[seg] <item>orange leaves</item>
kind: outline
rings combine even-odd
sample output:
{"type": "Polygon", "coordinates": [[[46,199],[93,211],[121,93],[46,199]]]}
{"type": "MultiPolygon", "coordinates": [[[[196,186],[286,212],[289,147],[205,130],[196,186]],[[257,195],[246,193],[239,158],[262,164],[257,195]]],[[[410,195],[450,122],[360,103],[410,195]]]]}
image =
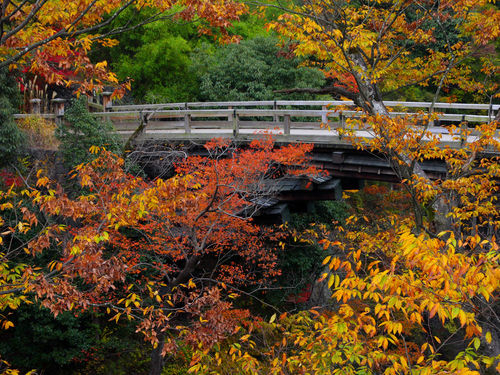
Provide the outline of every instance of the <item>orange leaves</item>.
{"type": "MultiPolygon", "coordinates": [[[[268,139],[245,150],[231,149],[231,156],[226,158],[228,141],[214,140],[207,147],[211,154],[210,158],[191,157],[177,166],[179,174],[167,180],[145,181],[127,174],[123,168],[124,161],[102,149],[92,148],[100,156],[90,163],[78,166],[72,176],[84,192],[78,197],[69,197],[59,185],[51,191],[51,181],[39,174],[39,186],[44,188],[23,194],[22,219],[4,235],[9,237],[14,233],[32,236],[34,227],[41,224],[40,217],[72,223],[67,227],[46,222],[28,243],[26,251],[32,255],[57,254],[57,258],[35,270],[28,267],[9,268],[7,263],[2,263],[0,269],[0,293],[18,284],[23,291],[35,292],[42,304],[57,314],[64,310],[100,306],[106,309],[112,320],[133,319],[138,320],[138,331],[144,332],[149,340],[155,342],[161,329],[171,329],[193,346],[202,345],[208,348],[237,330],[238,324],[249,316],[245,310],[234,311],[225,298],[235,298],[234,286],[261,282],[278,274],[275,249],[269,246],[268,238],[280,238],[271,230],[258,227],[244,218],[254,211],[255,200],[275,194],[274,185],[277,179],[287,176],[289,172],[302,174],[309,146],[298,145],[276,150],[268,139]],[[196,318],[190,327],[170,327],[170,321],[182,312],[196,318]],[[221,285],[222,290],[215,288],[207,289],[205,285],[221,285]],[[31,206],[44,215],[33,216],[31,206]]],[[[17,192],[0,193],[0,197],[12,202],[0,206],[1,210],[13,210],[17,192]]],[[[8,293],[0,295],[0,307],[20,302],[8,293]]],[[[170,342],[166,348],[175,350],[175,342],[170,342]]]]}
{"type": "MultiPolygon", "coordinates": [[[[111,83],[116,88],[115,95],[123,94],[124,90],[130,87],[130,81],[119,86],[116,75],[108,71],[105,61],[93,64],[87,54],[95,45],[114,46],[118,42],[98,33],[102,27],[107,27],[114,17],[125,14],[128,8],[138,11],[149,7],[152,20],[166,17],[179,18],[188,21],[204,19],[205,32],[210,32],[213,27],[219,29],[223,40],[236,40],[236,37],[229,37],[225,29],[231,26],[231,21],[238,20],[240,15],[247,12],[247,7],[243,4],[230,1],[199,1],[185,0],[175,1],[137,0],[125,3],[117,0],[99,1],[83,0],[69,1],[50,0],[36,3],[24,3],[19,6],[11,1],[5,1],[4,15],[0,19],[0,28],[3,32],[0,42],[0,67],[14,68],[20,63],[28,65],[31,72],[43,77],[47,83],[71,85],[75,83],[81,83],[80,92],[89,92],[95,89],[102,90],[105,84],[111,83]],[[176,16],[164,14],[176,6],[176,16]]],[[[127,28],[136,26],[132,17],[127,24],[127,28]]],[[[114,34],[112,28],[105,31],[114,34]]]]}

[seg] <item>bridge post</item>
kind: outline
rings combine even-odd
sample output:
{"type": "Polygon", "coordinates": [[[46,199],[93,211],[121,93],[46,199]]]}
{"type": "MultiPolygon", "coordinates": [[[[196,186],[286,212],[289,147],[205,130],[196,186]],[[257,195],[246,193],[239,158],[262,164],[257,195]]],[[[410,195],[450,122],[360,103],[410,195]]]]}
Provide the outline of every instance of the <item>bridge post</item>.
{"type": "Polygon", "coordinates": [[[191,115],[189,114],[185,114],[184,119],[184,123],[185,133],[187,134],[191,133],[190,123],[191,119],[191,115]]]}
{"type": "Polygon", "coordinates": [[[284,115],[284,134],[286,135],[290,135],[290,115],[284,115]]]}
{"type": "Polygon", "coordinates": [[[52,101],[55,119],[56,126],[60,126],[62,122],[62,119],[64,115],[64,104],[66,101],[66,99],[58,98],[54,99],[50,100],[52,101]]]}
{"type": "MultiPolygon", "coordinates": [[[[275,113],[273,121],[275,122],[279,122],[279,115],[276,115],[275,113]]],[[[277,102],[275,99],[273,109],[275,110],[279,109],[279,105],[278,107],[277,102]]]]}
{"type": "MultiPolygon", "coordinates": [[[[432,128],[435,125],[434,120],[430,120],[432,121],[429,121],[428,127],[432,128]]],[[[429,110],[429,115],[432,116],[434,111],[433,109],[431,110],[429,110]]]]}
{"type": "MultiPolygon", "coordinates": [[[[323,114],[322,117],[322,123],[324,124],[328,124],[328,118],[326,114],[323,114]]],[[[322,106],[322,110],[325,111],[327,110],[327,106],[322,106]]]]}
{"type": "Polygon", "coordinates": [[[30,100],[30,108],[31,114],[40,114],[41,112],[41,99],[36,98],[30,100]]]}
{"type": "Polygon", "coordinates": [[[103,112],[107,112],[112,110],[112,102],[111,95],[114,93],[110,92],[106,91],[107,92],[102,92],[103,102],[103,112]]]}
{"type": "MultiPolygon", "coordinates": [[[[342,110],[339,114],[339,126],[342,130],[343,131],[344,129],[344,120],[342,110]]],[[[342,138],[342,132],[340,133],[339,134],[339,140],[343,139],[342,138]]]]}
{"type": "Polygon", "coordinates": [[[239,135],[239,115],[236,114],[236,110],[234,110],[233,121],[233,136],[235,137],[239,135]]]}

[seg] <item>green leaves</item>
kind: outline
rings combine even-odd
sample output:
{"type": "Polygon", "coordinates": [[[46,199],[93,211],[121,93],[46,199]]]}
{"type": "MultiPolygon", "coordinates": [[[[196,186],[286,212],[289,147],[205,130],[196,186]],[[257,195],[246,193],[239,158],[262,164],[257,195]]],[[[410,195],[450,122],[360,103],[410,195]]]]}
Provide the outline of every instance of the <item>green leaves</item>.
{"type": "Polygon", "coordinates": [[[82,95],[79,99],[73,100],[70,108],[66,111],[64,119],[70,123],[69,126],[62,123],[56,133],[61,142],[60,149],[63,155],[65,165],[72,168],[80,164],[88,162],[96,158],[96,155],[89,151],[91,147],[104,147],[108,150],[118,152],[121,148],[121,143],[118,137],[114,132],[112,123],[100,120],[95,117],[88,111],[86,103],[87,97],[82,95]]]}
{"type": "MultiPolygon", "coordinates": [[[[238,101],[261,100],[275,100],[281,98],[280,94],[274,93],[273,90],[300,87],[321,87],[324,82],[324,75],[318,70],[301,66],[305,59],[293,57],[287,46],[281,48],[277,46],[278,40],[270,37],[266,38],[260,37],[251,40],[214,49],[200,49],[193,56],[192,72],[198,75],[201,82],[200,86],[202,99],[209,101],[238,101]],[[288,52],[292,56],[287,56],[288,52]]],[[[287,99],[297,99],[304,96],[288,96],[287,99]]]]}

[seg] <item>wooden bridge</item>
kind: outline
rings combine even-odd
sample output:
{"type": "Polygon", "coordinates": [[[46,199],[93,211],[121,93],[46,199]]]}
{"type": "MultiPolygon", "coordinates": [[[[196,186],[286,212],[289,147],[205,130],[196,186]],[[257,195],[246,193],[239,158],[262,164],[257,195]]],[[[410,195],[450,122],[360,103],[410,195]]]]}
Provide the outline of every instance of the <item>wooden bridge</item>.
{"type": "MultiPolygon", "coordinates": [[[[347,146],[346,142],[341,139],[335,129],[345,127],[346,119],[360,116],[361,112],[356,111],[353,103],[349,101],[259,101],[261,102],[174,103],[150,105],[116,106],[107,105],[106,111],[94,113],[111,120],[122,137],[128,138],[137,128],[141,120],[147,122],[147,127],[141,136],[142,140],[181,140],[204,141],[217,137],[228,137],[243,141],[255,139],[260,131],[268,131],[275,134],[277,142],[304,142],[322,146],[336,147],[342,145],[347,146]]],[[[436,103],[433,108],[437,113],[438,120],[432,125],[454,122],[468,126],[491,121],[500,105],[449,103],[436,103]],[[452,111],[456,113],[445,113],[452,111]]],[[[422,102],[390,102],[384,102],[392,111],[390,116],[397,117],[420,111],[428,112],[432,103],[422,102]]],[[[442,133],[442,143],[459,148],[459,142],[453,141],[444,129],[438,126],[432,126],[430,131],[442,133]]],[[[371,137],[370,132],[360,132],[360,136],[371,137]]],[[[97,104],[91,103],[91,106],[99,108],[97,104]]]]}
{"type": "MultiPolygon", "coordinates": [[[[118,133],[124,138],[129,138],[143,120],[148,124],[141,136],[140,140],[175,141],[190,141],[201,142],[217,137],[229,137],[244,142],[257,138],[259,132],[269,131],[275,134],[277,142],[300,142],[313,143],[317,146],[335,148],[341,146],[348,147],[348,143],[340,139],[335,129],[345,126],[346,119],[360,116],[361,112],[356,111],[352,101],[268,101],[246,102],[199,102],[173,103],[138,105],[113,105],[109,93],[105,93],[97,103],[94,99],[89,99],[89,107],[93,110],[95,115],[112,121],[118,133]]],[[[452,122],[466,126],[473,126],[478,123],[491,122],[500,105],[456,103],[435,103],[433,109],[437,114],[437,118],[430,131],[442,133],[442,143],[455,147],[460,147],[460,142],[454,141],[439,124],[452,122]]],[[[385,101],[386,106],[392,110],[391,116],[396,117],[420,111],[429,112],[432,102],[403,102],[385,101]]],[[[61,118],[64,113],[64,100],[54,99],[54,113],[40,116],[56,120],[61,118]]],[[[371,137],[370,132],[360,132],[359,136],[371,137]]],[[[28,115],[16,115],[16,117],[23,117],[28,115]]]]}
{"type": "MultiPolygon", "coordinates": [[[[231,138],[243,144],[257,138],[264,131],[273,133],[278,143],[302,142],[315,144],[311,163],[329,172],[327,176],[319,177],[310,185],[297,180],[285,181],[279,194],[264,203],[259,202],[259,213],[268,218],[273,216],[285,221],[290,208],[306,204],[313,200],[338,200],[342,195],[342,189],[359,188],[359,181],[367,179],[400,182],[386,160],[355,149],[351,144],[341,138],[336,130],[345,126],[346,119],[361,116],[351,101],[285,101],[176,103],[137,105],[112,105],[108,93],[100,102],[88,101],[96,116],[111,120],[121,137],[127,140],[142,122],[148,124],[137,140],[156,146],[155,152],[170,152],[161,148],[165,143],[190,141],[200,144],[217,137],[231,138]]],[[[451,103],[435,103],[433,107],[429,102],[396,102],[386,101],[386,106],[390,108],[392,117],[404,116],[410,113],[428,112],[431,107],[437,112],[437,118],[428,130],[441,134],[443,143],[456,148],[461,147],[461,142],[453,139],[440,124],[453,122],[464,127],[473,127],[479,123],[491,122],[500,105],[451,103]]],[[[425,161],[421,166],[431,178],[442,179],[446,174],[446,166],[441,161],[425,161]]],[[[54,113],[40,116],[61,122],[64,111],[64,101],[55,99],[54,104],[54,113]]],[[[372,137],[369,131],[363,130],[357,133],[366,138],[372,137]]],[[[16,115],[19,119],[29,115],[16,115]]]]}

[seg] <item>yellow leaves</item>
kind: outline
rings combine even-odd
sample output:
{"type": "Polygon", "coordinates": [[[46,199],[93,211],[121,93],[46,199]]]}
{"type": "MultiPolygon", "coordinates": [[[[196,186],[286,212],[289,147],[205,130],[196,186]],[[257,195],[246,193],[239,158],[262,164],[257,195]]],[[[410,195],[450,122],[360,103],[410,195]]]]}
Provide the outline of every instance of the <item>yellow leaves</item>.
{"type": "Polygon", "coordinates": [[[50,181],[48,177],[44,176],[46,177],[42,177],[38,178],[36,185],[38,187],[44,187],[48,185],[50,181]]]}
{"type": "Polygon", "coordinates": [[[459,322],[460,320],[461,327],[464,327],[466,325],[467,321],[467,317],[466,313],[462,310],[460,310],[458,314],[459,322]]]}
{"type": "Polygon", "coordinates": [[[70,248],[70,255],[75,256],[80,255],[82,251],[79,246],[78,246],[75,245],[70,248]]]}
{"type": "Polygon", "coordinates": [[[378,346],[384,348],[382,349],[387,350],[389,343],[387,337],[381,336],[378,340],[378,346]]]}
{"type": "Polygon", "coordinates": [[[101,152],[101,148],[97,146],[91,146],[89,149],[89,151],[93,154],[97,154],[101,152]]]}
{"type": "Polygon", "coordinates": [[[1,324],[2,329],[6,330],[10,328],[10,327],[14,327],[14,326],[13,322],[12,322],[8,320],[2,320],[2,326],[1,324]]]}
{"type": "Polygon", "coordinates": [[[331,256],[328,256],[323,260],[322,265],[328,264],[327,263],[329,262],[331,258],[331,256]]]}
{"type": "Polygon", "coordinates": [[[488,331],[485,335],[485,339],[488,344],[491,343],[492,339],[492,337],[491,332],[488,331]]]}

